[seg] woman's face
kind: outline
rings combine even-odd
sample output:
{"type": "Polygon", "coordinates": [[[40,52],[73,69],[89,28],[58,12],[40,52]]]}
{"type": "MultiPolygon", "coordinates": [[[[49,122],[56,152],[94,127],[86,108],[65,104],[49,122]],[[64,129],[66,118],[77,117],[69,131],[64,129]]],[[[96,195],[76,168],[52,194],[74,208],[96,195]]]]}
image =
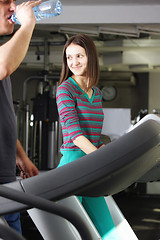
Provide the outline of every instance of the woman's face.
{"type": "Polygon", "coordinates": [[[84,48],[76,44],[71,43],[66,49],[66,52],[67,64],[70,70],[73,74],[73,75],[78,76],[86,76],[87,63],[88,61],[86,53],[84,48]]]}

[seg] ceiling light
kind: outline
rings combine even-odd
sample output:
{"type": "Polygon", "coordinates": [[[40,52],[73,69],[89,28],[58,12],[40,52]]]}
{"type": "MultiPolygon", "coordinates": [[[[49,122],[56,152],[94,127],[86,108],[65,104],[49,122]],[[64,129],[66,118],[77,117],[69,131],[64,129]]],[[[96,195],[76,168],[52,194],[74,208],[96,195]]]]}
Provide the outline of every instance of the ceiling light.
{"type": "Polygon", "coordinates": [[[123,28],[119,28],[107,27],[109,28],[105,27],[99,27],[99,33],[106,34],[119,35],[124,36],[135,37],[139,37],[139,33],[135,27],[134,29],[128,28],[129,29],[123,28]]]}
{"type": "Polygon", "coordinates": [[[137,27],[140,33],[151,34],[160,35],[160,30],[158,27],[151,25],[153,26],[147,25],[145,26],[139,25],[137,27]]]}
{"type": "Polygon", "coordinates": [[[129,65],[129,69],[133,69],[131,70],[135,69],[146,68],[148,68],[148,64],[132,64],[134,65],[129,65]]]}
{"type": "Polygon", "coordinates": [[[58,32],[63,33],[73,34],[82,33],[92,36],[99,36],[99,34],[97,30],[95,29],[91,29],[93,30],[89,29],[74,28],[63,27],[59,27],[58,32]]]}

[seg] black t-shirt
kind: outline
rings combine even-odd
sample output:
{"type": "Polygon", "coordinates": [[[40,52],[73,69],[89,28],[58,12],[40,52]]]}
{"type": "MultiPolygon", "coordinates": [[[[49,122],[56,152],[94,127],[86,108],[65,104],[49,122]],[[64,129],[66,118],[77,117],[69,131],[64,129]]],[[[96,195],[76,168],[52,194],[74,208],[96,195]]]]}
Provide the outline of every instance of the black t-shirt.
{"type": "Polygon", "coordinates": [[[10,78],[7,78],[3,80],[0,80],[0,183],[8,182],[13,181],[16,179],[16,152],[17,132],[16,119],[14,109],[12,97],[12,91],[10,78]]]}

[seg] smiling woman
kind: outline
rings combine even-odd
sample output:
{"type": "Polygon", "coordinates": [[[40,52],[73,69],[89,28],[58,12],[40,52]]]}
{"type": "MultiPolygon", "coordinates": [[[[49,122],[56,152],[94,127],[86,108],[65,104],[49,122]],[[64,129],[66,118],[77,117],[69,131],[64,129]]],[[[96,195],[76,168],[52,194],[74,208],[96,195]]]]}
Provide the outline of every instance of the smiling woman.
{"type": "Polygon", "coordinates": [[[99,80],[99,63],[97,51],[94,42],[87,36],[83,34],[78,34],[79,38],[71,37],[67,42],[65,45],[63,52],[63,63],[62,67],[61,76],[59,83],[60,84],[68,77],[73,76],[71,77],[76,77],[69,68],[68,64],[67,63],[67,53],[66,51],[69,46],[68,52],[72,45],[72,47],[73,52],[73,45],[76,45],[78,52],[76,53],[79,59],[83,58],[84,62],[85,60],[87,65],[86,69],[86,73],[85,76],[81,76],[77,77],[76,81],[78,80],[78,81],[81,86],[83,90],[84,88],[87,92],[92,86],[96,86],[99,80]],[[84,42],[83,36],[87,37],[86,38],[84,42]],[[87,56],[87,60],[85,59],[87,56]],[[81,79],[80,81],[79,78],[81,79]]]}
{"type": "Polygon", "coordinates": [[[74,75],[74,78],[77,83],[79,82],[79,85],[83,88],[86,84],[86,79],[84,79],[85,83],[84,81],[83,86],[81,86],[81,81],[78,76],[84,76],[86,75],[87,63],[88,62],[87,57],[85,51],[85,49],[80,46],[75,44],[70,44],[66,50],[67,63],[70,70],[74,75]]]}
{"type": "MultiPolygon", "coordinates": [[[[61,148],[62,157],[58,166],[60,167],[97,150],[99,148],[104,147],[104,144],[100,140],[104,116],[101,101],[102,95],[99,88],[96,85],[99,79],[99,68],[97,51],[93,41],[87,36],[83,34],[79,34],[72,37],[65,44],[63,52],[63,60],[61,76],[56,96],[61,125],[62,125],[63,141],[61,148]]],[[[97,198],[79,197],[79,199],[90,217],[102,238],[104,240],[112,238],[114,240],[119,239],[104,197],[97,198]]]]}

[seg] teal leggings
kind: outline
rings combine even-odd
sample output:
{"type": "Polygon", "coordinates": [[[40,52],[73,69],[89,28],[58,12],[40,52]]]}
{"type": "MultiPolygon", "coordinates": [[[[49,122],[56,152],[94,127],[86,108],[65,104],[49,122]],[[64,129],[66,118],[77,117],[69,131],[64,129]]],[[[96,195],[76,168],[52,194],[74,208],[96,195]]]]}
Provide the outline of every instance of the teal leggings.
{"type": "MultiPolygon", "coordinates": [[[[103,240],[119,240],[119,238],[111,216],[107,205],[105,200],[104,197],[96,197],[98,198],[90,197],[78,197],[83,206],[93,223],[100,235],[103,240]]],[[[81,151],[65,151],[61,153],[63,155],[58,166],[59,167],[71,162],[87,154],[81,151]]]]}

